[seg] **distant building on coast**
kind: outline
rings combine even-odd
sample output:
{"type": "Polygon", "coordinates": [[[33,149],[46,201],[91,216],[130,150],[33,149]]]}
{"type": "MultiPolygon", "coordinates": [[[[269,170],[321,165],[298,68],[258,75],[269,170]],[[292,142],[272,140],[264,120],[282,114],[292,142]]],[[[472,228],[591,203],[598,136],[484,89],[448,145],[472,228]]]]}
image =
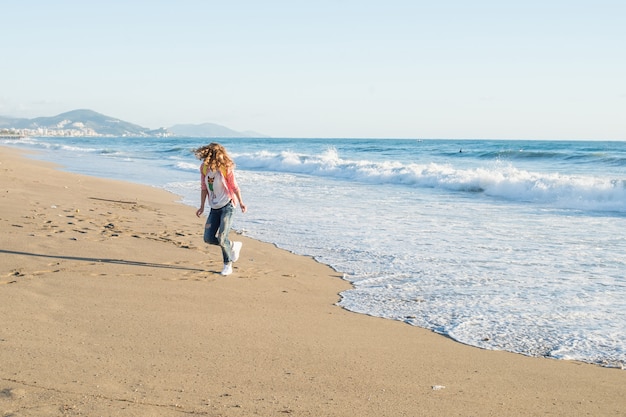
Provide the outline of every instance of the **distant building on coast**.
{"type": "Polygon", "coordinates": [[[5,130],[0,130],[0,138],[3,139],[16,139],[23,138],[27,135],[25,135],[21,132],[19,132],[15,130],[11,130],[3,129],[5,130]]]}

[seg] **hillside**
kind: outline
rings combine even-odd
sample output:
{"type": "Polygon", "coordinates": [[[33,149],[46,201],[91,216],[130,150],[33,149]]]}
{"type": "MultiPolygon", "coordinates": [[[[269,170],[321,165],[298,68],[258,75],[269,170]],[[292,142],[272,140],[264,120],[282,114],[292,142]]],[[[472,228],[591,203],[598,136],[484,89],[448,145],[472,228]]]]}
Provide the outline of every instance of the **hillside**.
{"type": "Polygon", "coordinates": [[[178,124],[168,128],[169,131],[176,136],[195,137],[204,137],[208,138],[215,137],[231,138],[254,137],[263,137],[265,136],[254,132],[239,132],[217,124],[211,123],[204,123],[202,124],[178,124]]]}
{"type": "Polygon", "coordinates": [[[81,109],[63,113],[55,116],[47,117],[38,117],[33,119],[0,117],[0,126],[2,127],[23,130],[31,134],[48,134],[52,135],[95,136],[156,136],[158,131],[154,131],[150,129],[112,117],[101,114],[91,110],[81,109]]]}
{"type": "Polygon", "coordinates": [[[13,130],[23,135],[38,136],[80,136],[151,137],[174,136],[217,138],[234,137],[262,137],[264,136],[253,132],[238,132],[218,124],[208,123],[195,125],[191,124],[179,124],[167,129],[163,128],[153,130],[87,109],[79,109],[48,117],[39,117],[30,119],[24,118],[15,118],[0,116],[0,129],[13,130]]]}

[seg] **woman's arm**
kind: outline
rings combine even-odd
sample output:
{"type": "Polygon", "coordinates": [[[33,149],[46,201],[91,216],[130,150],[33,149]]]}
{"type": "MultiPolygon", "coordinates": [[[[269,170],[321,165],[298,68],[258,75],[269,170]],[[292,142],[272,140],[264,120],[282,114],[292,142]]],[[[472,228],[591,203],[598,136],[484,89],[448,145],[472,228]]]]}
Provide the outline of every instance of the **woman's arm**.
{"type": "Polygon", "coordinates": [[[200,207],[196,212],[196,214],[198,217],[204,212],[205,202],[208,195],[208,191],[206,189],[202,189],[201,192],[201,202],[200,207]]]}
{"type": "Polygon", "coordinates": [[[247,208],[242,199],[240,190],[236,188],[235,193],[235,194],[239,202],[242,212],[243,213],[247,212],[247,208]]]}
{"type": "Polygon", "coordinates": [[[244,213],[247,211],[247,207],[243,202],[240,190],[234,174],[234,170],[230,169],[226,174],[225,179],[226,185],[231,195],[234,194],[241,207],[242,212],[244,213]]]}

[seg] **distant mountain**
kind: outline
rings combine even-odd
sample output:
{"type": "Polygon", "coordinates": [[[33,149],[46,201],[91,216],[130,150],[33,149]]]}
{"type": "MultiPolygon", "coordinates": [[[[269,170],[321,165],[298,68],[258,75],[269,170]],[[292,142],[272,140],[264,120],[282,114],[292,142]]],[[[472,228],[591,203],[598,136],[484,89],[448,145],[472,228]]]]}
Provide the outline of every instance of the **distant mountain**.
{"type": "Polygon", "coordinates": [[[168,129],[172,134],[176,136],[195,137],[216,138],[220,137],[224,138],[265,137],[265,135],[262,135],[255,132],[238,132],[220,125],[212,123],[204,123],[202,124],[179,124],[169,127],[168,129]]]}
{"type": "Polygon", "coordinates": [[[178,124],[168,129],[162,128],[153,130],[90,110],[80,109],[67,112],[51,117],[39,117],[31,119],[0,116],[0,128],[16,130],[25,135],[64,136],[114,136],[119,137],[124,136],[133,137],[178,136],[216,138],[251,137],[266,137],[254,132],[238,132],[217,124],[207,123],[195,125],[191,124],[178,124]]]}
{"type": "Polygon", "coordinates": [[[15,118],[11,118],[3,116],[0,116],[0,127],[12,127],[12,123],[16,120],[15,118]]]}
{"type": "Polygon", "coordinates": [[[60,134],[60,132],[73,132],[74,135],[121,136],[154,136],[165,133],[163,129],[153,130],[115,118],[101,114],[91,110],[81,109],[67,112],[55,116],[47,117],[38,117],[33,119],[0,117],[0,126],[31,131],[34,132],[40,131],[55,134],[60,134]]]}

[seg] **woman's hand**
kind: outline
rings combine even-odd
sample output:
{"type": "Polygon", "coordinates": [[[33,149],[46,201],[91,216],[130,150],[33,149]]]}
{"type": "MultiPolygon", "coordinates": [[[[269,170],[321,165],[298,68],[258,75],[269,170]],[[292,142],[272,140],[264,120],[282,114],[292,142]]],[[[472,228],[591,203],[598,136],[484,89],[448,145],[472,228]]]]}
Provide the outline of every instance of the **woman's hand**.
{"type": "Polygon", "coordinates": [[[240,204],[242,213],[246,213],[247,211],[247,206],[245,204],[241,203],[240,204]]]}

